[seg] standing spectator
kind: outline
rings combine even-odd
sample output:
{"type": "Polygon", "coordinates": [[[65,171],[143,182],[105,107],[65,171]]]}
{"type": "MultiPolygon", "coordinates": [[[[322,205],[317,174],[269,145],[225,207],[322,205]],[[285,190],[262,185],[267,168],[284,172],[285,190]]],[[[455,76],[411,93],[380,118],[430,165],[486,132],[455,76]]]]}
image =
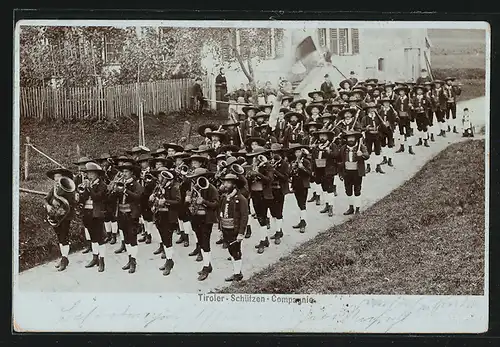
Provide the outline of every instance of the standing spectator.
{"type": "Polygon", "coordinates": [[[417,78],[416,83],[418,85],[424,85],[426,81],[427,82],[432,82],[432,80],[428,73],[426,69],[423,69],[422,68],[420,77],[417,78]]]}
{"type": "MultiPolygon", "coordinates": [[[[215,82],[216,90],[216,100],[219,101],[226,101],[226,97],[225,96],[227,92],[227,82],[225,74],[224,68],[220,68],[219,73],[216,78],[215,82]]],[[[217,111],[220,112],[227,111],[228,109],[227,104],[217,103],[217,111]]]]}
{"type": "Polygon", "coordinates": [[[328,74],[325,74],[324,77],[325,81],[321,84],[320,90],[324,93],[324,99],[330,101],[335,95],[335,89],[332,82],[331,81],[328,74]]]}
{"type": "Polygon", "coordinates": [[[353,86],[357,84],[358,82],[358,78],[357,80],[356,73],[353,71],[350,72],[350,76],[349,78],[351,81],[353,86]]]}
{"type": "Polygon", "coordinates": [[[198,112],[201,116],[204,106],[204,102],[205,102],[203,94],[202,86],[201,85],[202,80],[199,76],[195,79],[195,83],[192,90],[194,102],[194,107],[196,112],[198,112]]]}

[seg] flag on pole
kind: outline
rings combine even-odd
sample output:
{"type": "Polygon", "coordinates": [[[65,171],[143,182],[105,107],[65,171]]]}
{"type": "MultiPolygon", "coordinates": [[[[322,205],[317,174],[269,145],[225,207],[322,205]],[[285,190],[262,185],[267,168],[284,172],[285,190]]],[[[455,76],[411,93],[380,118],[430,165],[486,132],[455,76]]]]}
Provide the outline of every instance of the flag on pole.
{"type": "Polygon", "coordinates": [[[315,65],[315,62],[312,64],[309,61],[312,54],[317,51],[317,49],[311,36],[308,36],[302,40],[297,46],[295,54],[295,63],[292,67],[291,71],[295,74],[302,74],[308,71],[309,65],[314,65],[315,65]]]}

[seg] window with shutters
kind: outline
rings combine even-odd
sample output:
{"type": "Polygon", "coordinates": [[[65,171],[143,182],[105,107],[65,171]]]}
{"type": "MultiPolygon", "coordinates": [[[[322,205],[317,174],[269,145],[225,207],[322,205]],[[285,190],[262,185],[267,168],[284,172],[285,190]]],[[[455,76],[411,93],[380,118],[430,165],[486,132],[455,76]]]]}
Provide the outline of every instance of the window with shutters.
{"type": "Polygon", "coordinates": [[[318,29],[318,35],[320,47],[323,47],[327,45],[327,29],[318,29]]]}
{"type": "Polygon", "coordinates": [[[360,53],[359,40],[359,29],[345,28],[341,28],[337,29],[330,29],[330,41],[329,45],[332,55],[354,55],[360,53]]]}
{"type": "Polygon", "coordinates": [[[120,52],[123,49],[117,43],[113,42],[110,40],[105,36],[104,37],[104,60],[106,64],[117,64],[119,60],[119,56],[120,52]]]}

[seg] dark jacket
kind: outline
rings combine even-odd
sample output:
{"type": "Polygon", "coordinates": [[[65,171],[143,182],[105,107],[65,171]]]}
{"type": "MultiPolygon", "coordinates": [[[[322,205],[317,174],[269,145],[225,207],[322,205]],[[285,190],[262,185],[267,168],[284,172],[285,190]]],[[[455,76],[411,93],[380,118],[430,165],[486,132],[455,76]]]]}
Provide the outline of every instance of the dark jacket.
{"type": "Polygon", "coordinates": [[[452,103],[456,104],[457,100],[457,98],[461,93],[461,88],[458,86],[456,86],[452,85],[451,87],[445,86],[443,87],[445,94],[447,98],[447,103],[452,103]]]}
{"type": "MultiPolygon", "coordinates": [[[[302,162],[305,169],[297,168],[294,172],[293,168],[290,174],[291,176],[292,189],[309,188],[310,186],[310,178],[312,175],[312,167],[311,163],[308,159],[304,158],[302,162]]],[[[290,165],[293,167],[293,161],[290,165]]]]}
{"type": "Polygon", "coordinates": [[[407,96],[403,96],[405,97],[398,96],[395,101],[394,103],[394,107],[398,113],[401,112],[405,112],[409,113],[410,111],[410,98],[407,96]]]}
{"type": "Polygon", "coordinates": [[[301,131],[301,127],[299,122],[299,126],[296,128],[290,124],[288,125],[284,131],[284,133],[283,144],[284,148],[288,148],[290,143],[303,143],[303,140],[305,135],[303,131],[301,131]]]}
{"type": "Polygon", "coordinates": [[[216,76],[215,84],[216,86],[216,90],[220,90],[223,93],[227,93],[227,81],[225,76],[220,74],[216,76]]]}
{"type": "Polygon", "coordinates": [[[99,178],[99,183],[92,186],[82,194],[82,201],[86,201],[90,197],[92,201],[93,205],[93,218],[104,218],[106,210],[107,191],[107,187],[105,183],[102,178],[99,178]]]}
{"type": "Polygon", "coordinates": [[[377,133],[382,130],[383,125],[379,117],[375,115],[376,116],[372,119],[369,115],[365,115],[361,121],[361,126],[362,130],[367,132],[369,133],[373,133],[377,132],[377,133]]]}
{"type": "Polygon", "coordinates": [[[248,204],[248,200],[238,191],[234,196],[230,196],[230,194],[224,194],[221,199],[219,207],[219,219],[225,218],[228,219],[233,219],[234,229],[238,234],[244,234],[247,226],[249,216],[248,204]]]}
{"type": "Polygon", "coordinates": [[[168,218],[169,223],[178,223],[178,212],[181,205],[181,195],[180,186],[178,182],[173,182],[169,187],[165,189],[161,195],[162,198],[166,200],[164,206],[159,207],[168,207],[168,211],[160,211],[161,218],[168,218]]]}
{"type": "Polygon", "coordinates": [[[326,82],[326,81],[322,83],[320,89],[324,94],[324,99],[329,100],[334,97],[335,93],[334,87],[332,82],[326,82]]]}
{"type": "MultiPolygon", "coordinates": [[[[270,164],[265,164],[255,172],[251,173],[254,175],[256,181],[261,181],[263,188],[263,194],[265,199],[273,199],[272,188],[272,183],[274,175],[270,164]]],[[[252,191],[252,183],[249,179],[250,195],[252,191]]]]}
{"type": "MultiPolygon", "coordinates": [[[[203,199],[202,205],[204,206],[206,210],[205,219],[205,223],[212,224],[217,223],[217,210],[219,202],[219,194],[217,188],[213,184],[209,184],[208,188],[200,191],[203,199]]],[[[188,191],[187,195],[191,195],[188,191]]]]}
{"type": "MultiPolygon", "coordinates": [[[[358,162],[357,163],[358,172],[360,176],[365,176],[366,173],[365,168],[365,160],[369,159],[370,156],[365,145],[362,143],[360,149],[362,153],[362,156],[357,156],[356,152],[357,152],[358,145],[355,146],[354,161],[358,162]]],[[[349,150],[346,144],[340,148],[339,153],[337,159],[338,164],[339,162],[339,175],[344,177],[345,171],[345,163],[348,157],[349,150]]]]}
{"type": "Polygon", "coordinates": [[[283,144],[285,132],[285,130],[287,126],[287,124],[285,120],[278,120],[274,131],[274,135],[276,138],[278,143],[283,144]]]}
{"type": "MultiPolygon", "coordinates": [[[[134,179],[133,181],[125,185],[125,193],[126,195],[125,200],[125,204],[129,204],[131,209],[131,218],[139,218],[141,214],[141,200],[143,192],[143,188],[138,181],[134,179]]],[[[111,195],[118,200],[119,204],[123,204],[123,194],[114,191],[111,195]]]]}
{"type": "Polygon", "coordinates": [[[338,166],[336,162],[339,154],[339,147],[335,143],[331,143],[328,147],[324,149],[319,145],[315,146],[312,150],[313,167],[316,171],[317,167],[317,161],[315,161],[319,158],[319,154],[321,151],[321,158],[326,160],[325,173],[326,176],[332,176],[336,175],[338,170],[338,166]]]}
{"type": "Polygon", "coordinates": [[[423,113],[427,112],[428,109],[431,108],[431,102],[424,94],[420,99],[416,96],[414,96],[411,100],[411,107],[414,112],[419,113],[423,113]]]}
{"type": "Polygon", "coordinates": [[[272,169],[273,175],[273,181],[272,185],[273,189],[280,189],[284,196],[289,193],[289,166],[288,162],[283,158],[280,163],[276,167],[272,169]]]}
{"type": "Polygon", "coordinates": [[[434,111],[435,111],[439,108],[441,110],[446,110],[447,104],[447,98],[444,91],[444,88],[440,88],[439,90],[435,89],[431,90],[432,106],[434,111]]]}

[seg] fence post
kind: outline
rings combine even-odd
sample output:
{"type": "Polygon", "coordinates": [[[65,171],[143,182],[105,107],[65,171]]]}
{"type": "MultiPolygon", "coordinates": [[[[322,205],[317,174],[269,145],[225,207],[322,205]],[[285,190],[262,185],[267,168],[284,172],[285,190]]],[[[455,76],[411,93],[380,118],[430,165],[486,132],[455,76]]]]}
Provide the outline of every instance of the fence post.
{"type": "Polygon", "coordinates": [[[190,143],[191,129],[191,124],[189,121],[185,121],[184,124],[182,133],[182,137],[180,138],[185,138],[186,144],[190,143]]]}
{"type": "Polygon", "coordinates": [[[28,179],[29,161],[29,157],[28,159],[29,153],[30,141],[30,137],[27,136],[26,139],[25,149],[24,168],[24,180],[27,181],[28,179]]]}

